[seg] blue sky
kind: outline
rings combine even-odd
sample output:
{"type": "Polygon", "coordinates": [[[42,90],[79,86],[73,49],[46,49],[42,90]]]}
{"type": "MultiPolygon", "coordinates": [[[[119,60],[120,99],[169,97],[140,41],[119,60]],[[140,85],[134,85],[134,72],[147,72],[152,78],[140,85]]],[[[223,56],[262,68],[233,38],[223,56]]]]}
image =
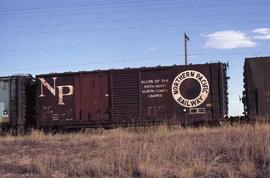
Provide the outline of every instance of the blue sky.
{"type": "Polygon", "coordinates": [[[230,67],[228,73],[230,77],[229,84],[229,115],[236,115],[241,114],[243,110],[239,98],[243,89],[243,63],[245,57],[264,56],[269,56],[270,50],[270,2],[266,0],[173,0],[106,0],[45,0],[0,0],[0,52],[1,66],[0,75],[8,75],[26,73],[36,74],[54,72],[76,71],[102,69],[149,66],[184,64],[183,32],[186,32],[190,38],[188,49],[190,63],[229,62],[230,67]]]}

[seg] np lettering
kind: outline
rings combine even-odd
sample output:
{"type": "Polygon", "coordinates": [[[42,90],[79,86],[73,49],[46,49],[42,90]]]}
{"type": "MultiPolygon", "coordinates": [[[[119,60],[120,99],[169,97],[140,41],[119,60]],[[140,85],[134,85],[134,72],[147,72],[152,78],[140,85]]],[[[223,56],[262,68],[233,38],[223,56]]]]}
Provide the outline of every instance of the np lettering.
{"type": "Polygon", "coordinates": [[[45,97],[44,92],[44,86],[53,96],[57,96],[58,98],[58,105],[65,105],[64,101],[64,97],[67,96],[73,95],[74,91],[74,87],[71,85],[63,85],[57,86],[56,83],[57,77],[52,77],[53,82],[53,86],[52,86],[43,78],[39,78],[40,82],[40,93],[39,97],[45,97]]]}

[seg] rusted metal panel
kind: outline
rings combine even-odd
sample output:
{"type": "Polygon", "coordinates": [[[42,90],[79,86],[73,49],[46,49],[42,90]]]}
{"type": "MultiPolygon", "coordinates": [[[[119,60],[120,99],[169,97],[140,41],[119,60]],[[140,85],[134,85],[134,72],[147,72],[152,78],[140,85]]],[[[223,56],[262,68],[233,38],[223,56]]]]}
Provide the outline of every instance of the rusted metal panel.
{"type": "Polygon", "coordinates": [[[81,93],[80,91],[81,97],[81,116],[83,121],[85,121],[100,122],[102,115],[101,91],[100,84],[100,75],[99,73],[97,74],[89,74],[81,75],[81,87],[80,85],[81,93]]]}
{"type": "Polygon", "coordinates": [[[83,121],[94,120],[100,120],[100,102],[99,79],[99,75],[97,74],[85,74],[87,75],[82,75],[81,80],[81,111],[82,119],[83,121]]]}
{"type": "Polygon", "coordinates": [[[270,113],[270,82],[269,78],[270,74],[270,57],[258,57],[256,58],[247,58],[245,59],[244,70],[244,89],[243,96],[244,110],[245,114],[254,119],[254,118],[259,119],[269,119],[270,113]]]}
{"type": "Polygon", "coordinates": [[[37,107],[38,111],[37,116],[39,121],[37,126],[46,126],[51,127],[55,126],[66,127],[94,127],[100,124],[105,120],[108,120],[109,116],[109,109],[108,73],[106,72],[79,72],[77,73],[70,73],[41,75],[37,76],[37,107]]]}
{"type": "Polygon", "coordinates": [[[106,73],[100,73],[100,101],[101,107],[100,105],[101,111],[101,123],[104,123],[111,122],[111,113],[109,108],[111,107],[109,105],[110,101],[109,84],[109,76],[108,72],[104,72],[106,73]]]}
{"type": "Polygon", "coordinates": [[[75,122],[81,122],[82,118],[81,103],[81,83],[80,85],[81,81],[81,74],[76,74],[78,75],[74,75],[74,105],[75,119],[74,117],[75,122]]]}

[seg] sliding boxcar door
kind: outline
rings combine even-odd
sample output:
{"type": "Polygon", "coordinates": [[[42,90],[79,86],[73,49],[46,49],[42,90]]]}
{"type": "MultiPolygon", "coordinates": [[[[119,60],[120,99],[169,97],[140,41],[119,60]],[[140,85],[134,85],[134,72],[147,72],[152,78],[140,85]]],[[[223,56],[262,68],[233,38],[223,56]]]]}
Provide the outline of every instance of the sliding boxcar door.
{"type": "Polygon", "coordinates": [[[99,122],[101,118],[101,108],[100,93],[100,89],[99,74],[82,74],[81,77],[80,81],[81,83],[80,91],[81,97],[81,117],[83,121],[99,122]]]}

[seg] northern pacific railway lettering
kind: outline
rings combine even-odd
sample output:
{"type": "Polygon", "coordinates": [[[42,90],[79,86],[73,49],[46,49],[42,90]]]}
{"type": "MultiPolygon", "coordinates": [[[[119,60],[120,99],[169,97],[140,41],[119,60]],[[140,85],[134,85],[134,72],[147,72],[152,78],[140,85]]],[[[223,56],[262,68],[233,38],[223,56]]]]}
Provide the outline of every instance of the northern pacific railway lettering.
{"type": "MultiPolygon", "coordinates": [[[[200,105],[207,99],[209,92],[209,84],[206,77],[201,73],[197,71],[193,70],[182,71],[178,76],[176,76],[172,84],[172,88],[171,89],[173,97],[177,103],[181,105],[182,106],[190,108],[199,106],[200,105]],[[185,98],[184,95],[181,90],[182,85],[185,85],[182,83],[186,80],[195,80],[195,83],[198,82],[200,87],[199,90],[200,90],[197,96],[193,96],[193,98],[185,98]]],[[[188,86],[183,86],[185,89],[185,93],[189,92],[189,88],[190,86],[186,85],[188,86]]],[[[193,88],[192,89],[191,87],[190,92],[193,92],[193,88]]],[[[194,81],[190,81],[193,82],[194,84],[194,81]]]]}

